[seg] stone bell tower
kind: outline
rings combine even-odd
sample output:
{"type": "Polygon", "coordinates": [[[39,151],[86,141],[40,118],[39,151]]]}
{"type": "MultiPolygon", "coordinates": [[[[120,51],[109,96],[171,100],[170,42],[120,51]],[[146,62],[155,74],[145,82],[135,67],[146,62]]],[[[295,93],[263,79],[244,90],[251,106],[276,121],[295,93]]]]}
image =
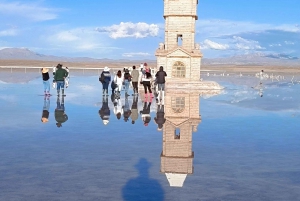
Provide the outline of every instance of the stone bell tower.
{"type": "Polygon", "coordinates": [[[198,0],[164,0],[164,8],[165,30],[165,43],[160,43],[159,48],[156,52],[157,62],[157,66],[163,66],[166,72],[167,72],[168,78],[177,79],[188,81],[200,81],[200,70],[202,54],[200,51],[200,46],[197,44],[195,44],[195,32],[196,34],[195,25],[197,18],[197,10],[198,0]]]}
{"type": "Polygon", "coordinates": [[[159,47],[156,51],[155,55],[157,58],[157,67],[163,66],[167,74],[167,83],[166,88],[192,88],[210,90],[218,90],[223,88],[218,83],[211,81],[203,81],[200,79],[201,61],[203,56],[200,50],[200,45],[195,43],[195,37],[196,33],[195,24],[198,19],[197,12],[198,0],[164,0],[165,37],[165,42],[159,44],[159,47]]]}
{"type": "Polygon", "coordinates": [[[197,131],[197,127],[201,120],[201,116],[199,115],[200,103],[200,97],[198,92],[183,91],[179,92],[177,91],[167,90],[165,96],[165,113],[166,121],[163,127],[163,149],[161,155],[161,172],[165,174],[169,182],[170,186],[175,187],[182,187],[186,178],[188,174],[193,174],[193,165],[194,153],[192,150],[192,133],[197,131]]]}

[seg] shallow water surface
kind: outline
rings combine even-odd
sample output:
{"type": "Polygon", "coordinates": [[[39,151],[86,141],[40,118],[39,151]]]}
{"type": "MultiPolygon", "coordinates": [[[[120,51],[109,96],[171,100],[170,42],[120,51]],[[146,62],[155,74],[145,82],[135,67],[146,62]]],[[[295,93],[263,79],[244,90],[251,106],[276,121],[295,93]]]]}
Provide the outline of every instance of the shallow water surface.
{"type": "Polygon", "coordinates": [[[44,97],[40,78],[21,83],[0,82],[0,192],[0,200],[10,201],[15,200],[139,200],[240,200],[300,200],[300,161],[299,156],[300,84],[285,81],[273,82],[269,80],[260,85],[256,78],[210,78],[220,82],[226,88],[218,94],[205,93],[200,96],[194,89],[184,92],[166,91],[164,104],[158,105],[155,100],[145,100],[142,93],[138,97],[130,96],[126,99],[123,91],[119,100],[111,96],[104,98],[97,76],[73,76],[64,98],[58,97],[52,88],[53,95],[49,98],[44,97]],[[45,123],[41,121],[43,110],[49,110],[49,121],[45,123]]]}

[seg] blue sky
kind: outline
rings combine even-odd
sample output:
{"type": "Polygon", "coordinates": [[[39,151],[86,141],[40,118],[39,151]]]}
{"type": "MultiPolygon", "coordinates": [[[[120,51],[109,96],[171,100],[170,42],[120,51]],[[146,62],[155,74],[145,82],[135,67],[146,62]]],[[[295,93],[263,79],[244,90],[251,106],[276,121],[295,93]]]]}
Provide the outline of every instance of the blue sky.
{"type": "MultiPolygon", "coordinates": [[[[137,1],[111,0],[75,1],[67,0],[24,0],[20,1],[8,0],[0,0],[0,48],[11,47],[23,47],[39,53],[60,56],[104,58],[121,59],[154,59],[154,53],[159,43],[164,41],[163,0],[141,0],[137,1]]],[[[268,1],[255,0],[249,1],[227,0],[199,0],[196,42],[200,44],[205,58],[226,57],[236,55],[257,53],[270,54],[284,54],[300,58],[300,18],[299,14],[300,0],[286,0],[268,1]]]]}

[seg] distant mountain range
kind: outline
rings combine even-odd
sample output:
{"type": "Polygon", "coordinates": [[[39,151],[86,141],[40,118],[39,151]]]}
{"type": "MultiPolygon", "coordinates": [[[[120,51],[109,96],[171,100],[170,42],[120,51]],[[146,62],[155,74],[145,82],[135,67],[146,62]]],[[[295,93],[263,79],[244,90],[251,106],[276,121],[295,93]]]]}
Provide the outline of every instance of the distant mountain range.
{"type": "Polygon", "coordinates": [[[223,65],[227,64],[234,65],[264,65],[285,66],[300,66],[300,58],[296,57],[292,57],[288,55],[284,54],[272,54],[256,53],[254,54],[238,55],[226,58],[218,58],[208,59],[204,58],[203,60],[203,64],[206,65],[223,65]]]}
{"type": "MultiPolygon", "coordinates": [[[[201,61],[203,65],[273,65],[277,66],[280,65],[291,66],[300,65],[300,58],[296,57],[292,57],[288,55],[284,54],[272,54],[254,53],[256,54],[238,55],[226,58],[205,58],[201,61]]],[[[116,60],[104,58],[102,59],[97,59],[86,57],[62,57],[49,55],[45,55],[34,52],[26,48],[6,48],[1,50],[0,51],[0,60],[28,60],[49,61],[72,62],[118,62],[123,63],[121,62],[139,61],[135,60],[122,59],[116,60]]],[[[155,62],[155,60],[141,60],[147,62],[155,62]]]]}
{"type": "MultiPolygon", "coordinates": [[[[0,51],[0,60],[31,60],[46,61],[50,61],[71,62],[128,62],[133,60],[123,59],[119,59],[117,60],[105,58],[102,59],[98,59],[86,57],[62,57],[50,55],[45,55],[34,52],[26,48],[5,48],[1,50],[0,51]]],[[[148,60],[142,60],[147,62],[148,60]]],[[[149,60],[149,61],[153,61],[154,60],[149,60]]]]}

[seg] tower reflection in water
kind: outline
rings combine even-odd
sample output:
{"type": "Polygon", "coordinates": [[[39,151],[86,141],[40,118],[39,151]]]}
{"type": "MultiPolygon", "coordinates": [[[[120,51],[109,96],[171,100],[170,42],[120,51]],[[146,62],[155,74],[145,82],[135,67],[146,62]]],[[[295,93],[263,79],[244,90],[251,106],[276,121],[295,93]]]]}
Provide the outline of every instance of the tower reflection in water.
{"type": "Polygon", "coordinates": [[[165,115],[166,121],[163,127],[163,147],[161,155],[161,173],[165,173],[170,186],[175,187],[182,187],[188,174],[193,174],[193,165],[194,153],[192,150],[192,134],[197,131],[197,126],[201,123],[200,106],[200,95],[217,95],[219,91],[177,91],[167,90],[165,96],[165,115]]]}

